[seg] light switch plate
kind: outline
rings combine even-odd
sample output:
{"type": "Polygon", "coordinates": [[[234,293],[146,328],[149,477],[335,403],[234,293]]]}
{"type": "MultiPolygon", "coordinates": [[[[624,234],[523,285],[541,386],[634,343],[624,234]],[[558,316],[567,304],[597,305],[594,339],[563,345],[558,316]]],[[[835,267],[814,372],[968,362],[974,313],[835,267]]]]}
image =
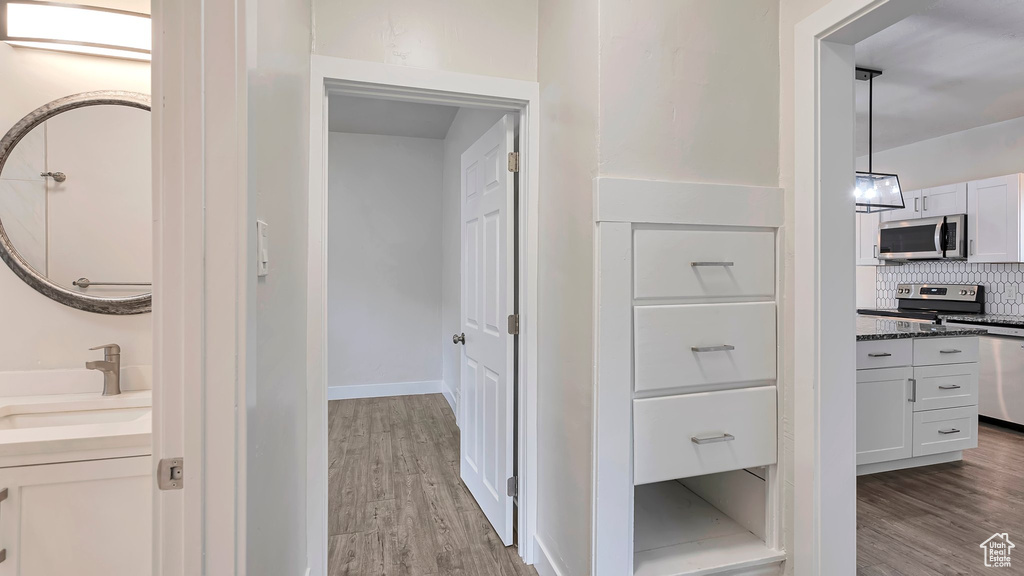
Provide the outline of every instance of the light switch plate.
{"type": "Polygon", "coordinates": [[[263,277],[267,276],[269,271],[268,234],[268,226],[266,222],[257,219],[257,277],[263,277]]]}

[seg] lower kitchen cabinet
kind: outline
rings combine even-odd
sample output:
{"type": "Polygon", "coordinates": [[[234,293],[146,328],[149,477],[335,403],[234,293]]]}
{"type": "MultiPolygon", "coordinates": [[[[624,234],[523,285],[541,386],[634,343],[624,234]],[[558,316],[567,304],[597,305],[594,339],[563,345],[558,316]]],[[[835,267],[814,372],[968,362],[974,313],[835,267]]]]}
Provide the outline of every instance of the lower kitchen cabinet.
{"type": "Polygon", "coordinates": [[[7,498],[0,503],[0,547],[7,557],[0,563],[0,576],[138,576],[151,573],[152,523],[152,483],[151,456],[136,457],[6,468],[0,470],[0,490],[6,490],[7,498]]]}
{"type": "Polygon", "coordinates": [[[913,367],[904,367],[862,370],[857,370],[857,415],[856,422],[857,464],[861,465],[907,458],[913,456],[913,404],[909,399],[913,367]]]}

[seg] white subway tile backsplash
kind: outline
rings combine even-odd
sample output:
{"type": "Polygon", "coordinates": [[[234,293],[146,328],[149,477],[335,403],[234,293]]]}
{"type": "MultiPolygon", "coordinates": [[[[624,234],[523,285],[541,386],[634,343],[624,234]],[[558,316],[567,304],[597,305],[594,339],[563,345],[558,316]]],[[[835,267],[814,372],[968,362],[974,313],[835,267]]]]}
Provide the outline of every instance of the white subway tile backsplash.
{"type": "Polygon", "coordinates": [[[882,266],[877,268],[876,283],[876,307],[881,308],[893,308],[897,306],[896,288],[898,284],[917,283],[962,284],[976,284],[985,286],[985,312],[991,314],[1024,315],[1024,264],[982,264],[944,261],[946,262],[917,262],[894,266],[882,266]]]}

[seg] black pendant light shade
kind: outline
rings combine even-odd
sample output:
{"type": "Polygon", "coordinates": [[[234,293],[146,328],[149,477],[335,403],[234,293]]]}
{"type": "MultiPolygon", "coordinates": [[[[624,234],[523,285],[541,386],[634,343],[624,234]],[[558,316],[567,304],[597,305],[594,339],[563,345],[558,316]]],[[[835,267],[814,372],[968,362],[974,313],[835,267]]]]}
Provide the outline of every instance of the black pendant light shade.
{"type": "Polygon", "coordinates": [[[856,172],[854,192],[857,212],[871,213],[905,208],[905,206],[897,174],[876,173],[872,170],[873,118],[873,78],[880,75],[881,71],[862,68],[857,68],[855,72],[857,80],[866,80],[869,84],[869,139],[868,172],[856,172]]]}

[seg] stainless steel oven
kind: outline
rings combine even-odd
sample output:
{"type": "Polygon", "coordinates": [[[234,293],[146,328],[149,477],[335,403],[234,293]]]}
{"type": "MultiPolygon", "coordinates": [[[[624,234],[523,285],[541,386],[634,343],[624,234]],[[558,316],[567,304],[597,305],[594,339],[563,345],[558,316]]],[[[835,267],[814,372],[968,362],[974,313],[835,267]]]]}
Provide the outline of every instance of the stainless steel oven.
{"type": "Polygon", "coordinates": [[[878,259],[899,261],[910,260],[962,259],[967,258],[966,243],[966,234],[967,218],[965,214],[938,217],[885,222],[880,224],[878,242],[879,250],[878,259]]]}

